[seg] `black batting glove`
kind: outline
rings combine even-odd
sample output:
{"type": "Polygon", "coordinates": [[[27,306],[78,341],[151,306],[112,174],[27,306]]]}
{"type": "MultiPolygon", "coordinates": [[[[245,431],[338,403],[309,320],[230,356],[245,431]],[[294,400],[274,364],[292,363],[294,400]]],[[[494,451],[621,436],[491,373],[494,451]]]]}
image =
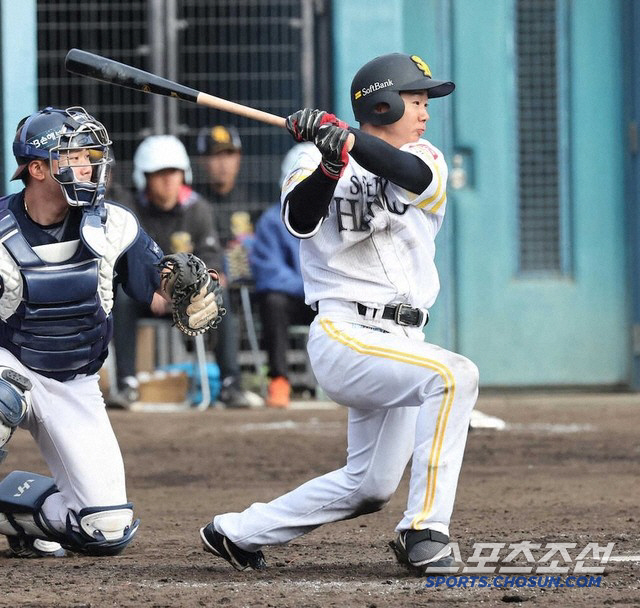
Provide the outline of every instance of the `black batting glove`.
{"type": "Polygon", "coordinates": [[[294,113],[287,117],[286,122],[286,128],[297,142],[309,141],[313,142],[318,132],[319,127],[323,122],[323,118],[328,115],[325,111],[305,108],[294,113]]]}
{"type": "Polygon", "coordinates": [[[337,180],[341,177],[348,163],[349,158],[347,147],[347,141],[350,133],[347,129],[335,124],[322,124],[319,128],[316,136],[314,140],[315,145],[320,151],[322,155],[321,168],[325,175],[332,179],[337,180]]]}

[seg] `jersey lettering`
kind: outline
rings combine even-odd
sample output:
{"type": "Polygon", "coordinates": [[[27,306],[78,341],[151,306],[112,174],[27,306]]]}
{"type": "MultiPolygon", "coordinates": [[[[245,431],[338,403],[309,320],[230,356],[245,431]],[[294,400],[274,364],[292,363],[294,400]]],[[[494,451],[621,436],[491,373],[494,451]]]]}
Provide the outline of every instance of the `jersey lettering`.
{"type": "Polygon", "coordinates": [[[408,209],[407,205],[389,197],[387,193],[388,180],[378,177],[368,180],[364,178],[360,181],[353,175],[350,180],[349,194],[355,194],[357,198],[334,196],[333,201],[336,213],[338,232],[350,231],[355,232],[364,232],[369,230],[369,224],[377,210],[386,210],[395,215],[404,215],[408,209]]]}
{"type": "Polygon", "coordinates": [[[368,222],[363,213],[363,206],[360,199],[346,199],[342,197],[334,197],[334,201],[336,212],[338,232],[348,231],[357,232],[364,232],[368,230],[368,222]]]}

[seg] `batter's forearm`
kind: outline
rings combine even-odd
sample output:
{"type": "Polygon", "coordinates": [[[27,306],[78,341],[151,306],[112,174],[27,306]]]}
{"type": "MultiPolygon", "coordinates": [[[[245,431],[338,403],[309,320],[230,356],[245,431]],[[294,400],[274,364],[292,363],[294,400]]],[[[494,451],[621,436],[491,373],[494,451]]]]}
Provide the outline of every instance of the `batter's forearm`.
{"type": "Polygon", "coordinates": [[[285,200],[289,208],[289,224],[298,234],[305,234],[311,232],[326,214],[338,181],[329,177],[318,167],[311,175],[299,183],[287,196],[285,200]]]}
{"type": "Polygon", "coordinates": [[[416,156],[398,149],[379,138],[350,126],[349,130],[355,135],[355,144],[349,153],[360,165],[369,171],[386,179],[410,192],[418,194],[426,190],[432,179],[432,173],[429,167],[416,156]]]}

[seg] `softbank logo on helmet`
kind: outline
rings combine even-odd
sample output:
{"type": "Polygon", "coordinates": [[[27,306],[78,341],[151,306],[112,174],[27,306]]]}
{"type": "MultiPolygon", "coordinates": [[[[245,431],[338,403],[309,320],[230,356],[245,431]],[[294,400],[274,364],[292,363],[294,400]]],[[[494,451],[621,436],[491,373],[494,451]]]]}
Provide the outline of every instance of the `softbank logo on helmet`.
{"type": "Polygon", "coordinates": [[[355,92],[354,97],[356,99],[358,99],[376,91],[386,88],[393,85],[393,82],[390,78],[385,81],[381,82],[376,82],[355,92]]]}

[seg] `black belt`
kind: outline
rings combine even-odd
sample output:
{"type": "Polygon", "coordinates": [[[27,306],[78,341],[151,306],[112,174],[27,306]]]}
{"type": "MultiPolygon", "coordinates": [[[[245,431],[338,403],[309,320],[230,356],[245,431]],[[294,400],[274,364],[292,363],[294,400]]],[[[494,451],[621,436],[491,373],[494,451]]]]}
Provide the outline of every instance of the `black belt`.
{"type": "MultiPolygon", "coordinates": [[[[382,312],[381,318],[395,321],[398,325],[407,326],[413,326],[420,327],[426,325],[429,319],[428,313],[418,308],[413,308],[406,304],[399,304],[395,306],[385,306],[382,312]]],[[[362,304],[357,303],[357,312],[364,317],[369,309],[362,304]]],[[[372,309],[374,311],[374,319],[379,309],[372,309]]]]}

